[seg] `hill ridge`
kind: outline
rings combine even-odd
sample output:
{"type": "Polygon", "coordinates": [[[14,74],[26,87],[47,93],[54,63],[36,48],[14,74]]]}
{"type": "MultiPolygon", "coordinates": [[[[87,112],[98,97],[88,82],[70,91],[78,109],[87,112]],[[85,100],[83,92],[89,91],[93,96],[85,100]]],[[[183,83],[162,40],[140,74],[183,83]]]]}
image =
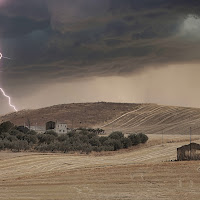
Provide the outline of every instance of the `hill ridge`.
{"type": "Polygon", "coordinates": [[[65,121],[68,125],[69,128],[87,127],[104,128],[108,132],[115,131],[123,131],[124,133],[137,132],[142,132],[148,134],[154,133],[157,134],[164,132],[168,134],[187,134],[189,127],[193,126],[193,133],[197,135],[200,131],[200,108],[196,108],[173,106],[169,106],[147,103],[122,103],[100,102],[89,103],[79,103],[63,104],[32,110],[23,110],[16,113],[11,113],[0,117],[0,121],[10,121],[17,125],[22,125],[30,119],[31,125],[39,125],[44,126],[46,122],[51,120],[65,121]]]}

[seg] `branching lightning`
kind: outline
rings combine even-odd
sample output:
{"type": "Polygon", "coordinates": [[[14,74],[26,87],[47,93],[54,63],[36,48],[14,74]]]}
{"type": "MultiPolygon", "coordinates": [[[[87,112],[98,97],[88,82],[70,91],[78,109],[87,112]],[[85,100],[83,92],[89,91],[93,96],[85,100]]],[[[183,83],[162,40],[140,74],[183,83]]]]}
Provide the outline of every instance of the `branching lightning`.
{"type": "MultiPolygon", "coordinates": [[[[5,97],[8,98],[9,102],[9,106],[13,108],[16,112],[18,111],[15,106],[11,104],[11,100],[10,96],[9,96],[4,92],[3,88],[0,88],[0,90],[5,97]]],[[[3,56],[1,52],[0,55],[0,61],[3,57],[5,59],[9,59],[11,58],[5,57],[3,56]]]]}
{"type": "Polygon", "coordinates": [[[1,54],[3,53],[0,53],[0,61],[2,58],[11,60],[11,58],[7,57],[5,57],[1,54]]]}

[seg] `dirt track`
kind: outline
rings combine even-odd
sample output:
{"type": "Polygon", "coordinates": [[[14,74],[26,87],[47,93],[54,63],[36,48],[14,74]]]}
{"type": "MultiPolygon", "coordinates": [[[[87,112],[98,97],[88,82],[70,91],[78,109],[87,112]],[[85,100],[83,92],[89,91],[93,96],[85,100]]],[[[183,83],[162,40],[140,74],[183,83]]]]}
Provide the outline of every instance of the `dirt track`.
{"type": "Polygon", "coordinates": [[[176,158],[176,148],[184,144],[188,144],[187,137],[179,139],[172,137],[165,138],[164,142],[169,142],[171,143],[158,144],[157,136],[152,136],[148,144],[136,149],[110,155],[101,155],[93,154],[89,156],[85,155],[46,154],[16,153],[0,153],[0,199],[6,199],[17,200],[25,199],[48,200],[83,199],[136,199],[140,200],[147,199],[199,199],[200,195],[200,162],[169,162],[169,160],[176,158]]]}

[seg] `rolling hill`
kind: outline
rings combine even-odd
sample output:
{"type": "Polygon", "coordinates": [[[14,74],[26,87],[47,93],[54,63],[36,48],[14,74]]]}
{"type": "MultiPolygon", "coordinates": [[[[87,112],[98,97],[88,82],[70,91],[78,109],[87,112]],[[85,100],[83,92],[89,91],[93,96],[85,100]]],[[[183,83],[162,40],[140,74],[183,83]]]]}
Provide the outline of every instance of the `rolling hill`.
{"type": "Polygon", "coordinates": [[[11,113],[0,117],[0,122],[6,121],[10,121],[17,125],[22,125],[28,121],[26,120],[30,120],[32,126],[36,124],[44,127],[46,121],[54,120],[52,121],[66,122],[70,128],[85,127],[90,127],[101,128],[105,129],[108,133],[112,131],[122,131],[125,133],[142,132],[148,134],[188,134],[191,126],[192,128],[192,134],[198,134],[200,130],[200,108],[191,108],[171,106],[165,106],[153,104],[139,104],[117,103],[112,103],[100,102],[98,103],[90,103],[68,104],[58,105],[50,107],[33,110],[23,110],[16,113],[11,113]]]}

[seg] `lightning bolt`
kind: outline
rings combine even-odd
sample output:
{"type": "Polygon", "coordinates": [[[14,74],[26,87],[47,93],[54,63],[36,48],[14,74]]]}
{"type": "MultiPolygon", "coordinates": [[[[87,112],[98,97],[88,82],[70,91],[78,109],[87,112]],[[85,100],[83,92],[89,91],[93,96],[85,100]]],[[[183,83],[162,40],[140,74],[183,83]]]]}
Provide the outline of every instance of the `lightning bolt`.
{"type": "Polygon", "coordinates": [[[12,59],[8,57],[5,57],[1,54],[3,53],[0,53],[0,61],[2,58],[10,60],[12,59]]]}
{"type": "MultiPolygon", "coordinates": [[[[15,106],[11,104],[11,100],[10,96],[9,96],[4,92],[3,88],[0,88],[0,90],[5,97],[8,98],[9,102],[9,106],[13,108],[16,112],[18,111],[15,106]]],[[[1,52],[0,55],[0,61],[2,58],[9,59],[11,58],[5,57],[4,58],[1,52]]]]}
{"type": "Polygon", "coordinates": [[[13,108],[16,112],[18,111],[15,106],[11,104],[11,100],[10,96],[6,95],[6,94],[2,88],[0,88],[0,90],[7,99],[8,97],[9,102],[9,106],[13,108]]]}

